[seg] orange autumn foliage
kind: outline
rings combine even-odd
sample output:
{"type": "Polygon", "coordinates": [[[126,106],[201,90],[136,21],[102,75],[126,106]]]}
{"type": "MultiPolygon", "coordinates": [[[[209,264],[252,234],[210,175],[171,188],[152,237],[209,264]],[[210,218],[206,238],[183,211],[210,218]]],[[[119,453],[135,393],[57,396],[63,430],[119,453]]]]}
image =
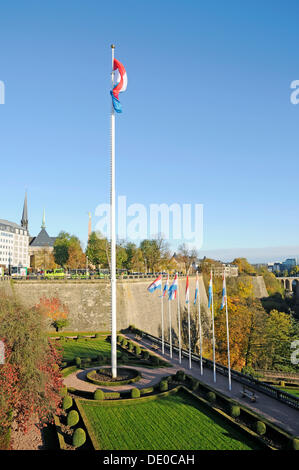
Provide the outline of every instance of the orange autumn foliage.
{"type": "Polygon", "coordinates": [[[54,298],[46,298],[44,295],[40,300],[40,302],[36,305],[36,309],[40,311],[44,316],[49,318],[53,321],[62,320],[64,320],[68,318],[69,312],[68,307],[64,304],[57,298],[53,297],[54,298]]]}

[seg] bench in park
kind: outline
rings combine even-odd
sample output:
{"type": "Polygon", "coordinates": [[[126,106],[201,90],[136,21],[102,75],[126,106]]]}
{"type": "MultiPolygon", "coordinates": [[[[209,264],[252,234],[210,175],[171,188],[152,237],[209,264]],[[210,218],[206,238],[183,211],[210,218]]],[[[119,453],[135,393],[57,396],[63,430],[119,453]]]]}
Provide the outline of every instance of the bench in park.
{"type": "Polygon", "coordinates": [[[136,340],[141,340],[142,338],[142,337],[136,334],[135,337],[136,340]]]}
{"type": "Polygon", "coordinates": [[[153,343],[152,342],[151,348],[157,350],[159,349],[159,346],[157,344],[153,343]]]}
{"type": "Polygon", "coordinates": [[[249,389],[244,386],[243,385],[243,389],[241,393],[243,398],[246,397],[250,399],[250,401],[255,402],[256,402],[257,396],[256,396],[254,391],[249,389]]]}

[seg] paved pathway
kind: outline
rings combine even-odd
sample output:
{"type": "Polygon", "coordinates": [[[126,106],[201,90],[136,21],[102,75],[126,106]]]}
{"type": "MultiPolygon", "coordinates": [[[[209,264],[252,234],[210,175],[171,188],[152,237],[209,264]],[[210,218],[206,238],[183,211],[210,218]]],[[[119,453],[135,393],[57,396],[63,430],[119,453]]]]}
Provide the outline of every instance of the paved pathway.
{"type": "MultiPolygon", "coordinates": [[[[204,368],[203,376],[200,375],[200,368],[199,363],[193,363],[191,371],[189,368],[189,363],[187,358],[182,358],[182,363],[179,364],[178,354],[174,352],[172,360],[169,355],[169,349],[167,348],[163,357],[160,349],[157,351],[159,356],[165,359],[174,366],[172,368],[164,369],[165,376],[168,372],[174,374],[176,370],[183,369],[188,374],[193,376],[197,379],[209,385],[258,413],[265,416],[268,420],[290,432],[291,434],[299,436],[299,411],[277,400],[266,395],[261,392],[257,392],[257,400],[254,404],[247,399],[241,397],[242,384],[232,378],[232,388],[231,393],[228,389],[228,378],[218,373],[216,379],[216,385],[213,380],[213,373],[212,369],[204,368]]],[[[128,334],[126,336],[144,347],[150,348],[152,341],[144,339],[137,342],[134,335],[128,334]]]]}

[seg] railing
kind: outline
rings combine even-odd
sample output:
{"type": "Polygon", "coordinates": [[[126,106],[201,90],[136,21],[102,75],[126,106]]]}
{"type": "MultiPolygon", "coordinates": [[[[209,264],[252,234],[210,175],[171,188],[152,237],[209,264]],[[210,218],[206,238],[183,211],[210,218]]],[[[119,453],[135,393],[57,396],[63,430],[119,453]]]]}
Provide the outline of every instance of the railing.
{"type": "MultiPolygon", "coordinates": [[[[266,383],[253,378],[235,370],[231,370],[231,378],[239,382],[265,394],[298,410],[299,410],[299,398],[287,392],[278,389],[266,383]]],[[[228,376],[228,369],[226,366],[216,363],[216,371],[224,376],[228,376]]],[[[161,339],[157,337],[147,333],[143,333],[143,337],[145,337],[158,344],[161,345],[162,341],[161,339]]],[[[213,361],[206,358],[202,358],[203,365],[213,370],[213,361]]],[[[194,353],[192,353],[191,357],[194,362],[200,362],[200,356],[194,353]]],[[[188,358],[189,356],[189,351],[182,349],[182,356],[188,358]]],[[[173,350],[177,352],[180,350],[177,346],[172,346],[173,350]]],[[[166,341],[164,341],[164,345],[169,347],[171,345],[166,341]]]]}
{"type": "MultiPolygon", "coordinates": [[[[66,274],[64,277],[59,276],[55,277],[56,276],[50,277],[38,276],[33,274],[29,274],[29,275],[21,277],[6,276],[6,279],[21,280],[19,281],[30,280],[47,281],[56,280],[54,281],[61,280],[66,280],[75,281],[80,280],[84,281],[97,280],[110,280],[110,274],[105,274],[101,277],[99,274],[91,275],[88,277],[82,277],[72,278],[71,275],[66,274]]],[[[154,273],[152,274],[132,274],[118,275],[116,276],[118,280],[137,279],[155,279],[160,273],[154,273]]],[[[181,273],[177,273],[179,278],[186,277],[186,275],[181,273]]],[[[162,274],[162,278],[165,279],[167,278],[167,275],[162,274]]],[[[194,277],[196,274],[189,274],[189,277],[194,277]]],[[[174,274],[169,276],[170,279],[174,278],[174,274]]]]}

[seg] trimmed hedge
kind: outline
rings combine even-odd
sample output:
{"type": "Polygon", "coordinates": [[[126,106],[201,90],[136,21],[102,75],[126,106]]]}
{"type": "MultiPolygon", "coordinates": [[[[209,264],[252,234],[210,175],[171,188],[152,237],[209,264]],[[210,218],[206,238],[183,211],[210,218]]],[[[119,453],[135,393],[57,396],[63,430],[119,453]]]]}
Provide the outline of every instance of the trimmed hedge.
{"type": "Polygon", "coordinates": [[[104,392],[100,389],[97,389],[94,393],[94,399],[97,400],[104,400],[105,398],[104,392]]]}
{"type": "Polygon", "coordinates": [[[120,392],[105,392],[104,395],[104,399],[119,399],[120,397],[120,392]]]}
{"type": "Polygon", "coordinates": [[[230,408],[230,415],[234,418],[236,418],[240,416],[240,407],[236,405],[231,405],[230,408]]]}
{"type": "Polygon", "coordinates": [[[82,446],[86,441],[86,434],[83,428],[77,428],[74,432],[72,442],[74,447],[77,447],[75,448],[82,446]]]}
{"type": "Polygon", "coordinates": [[[131,398],[139,398],[140,396],[140,390],[137,388],[132,388],[131,393],[131,398]]]}
{"type": "Polygon", "coordinates": [[[265,434],[267,429],[265,423],[261,421],[257,421],[255,425],[255,429],[258,435],[259,434],[261,436],[265,434]]]}
{"type": "MultiPolygon", "coordinates": [[[[139,372],[133,369],[126,369],[128,370],[135,373],[135,376],[130,379],[119,381],[101,381],[95,378],[94,377],[94,376],[96,372],[95,370],[89,371],[86,376],[88,380],[92,383],[96,385],[103,386],[117,386],[124,385],[137,382],[141,379],[141,376],[139,372]]],[[[102,370],[105,371],[105,369],[102,370]]]]}
{"type": "Polygon", "coordinates": [[[72,407],[73,405],[73,400],[71,396],[68,395],[63,398],[62,406],[63,410],[66,410],[72,407]]]}
{"type": "Polygon", "coordinates": [[[175,376],[176,380],[180,382],[184,382],[186,378],[186,375],[184,371],[182,370],[180,370],[176,372],[175,376]]]}
{"type": "Polygon", "coordinates": [[[148,387],[146,388],[140,389],[140,390],[141,395],[150,394],[148,393],[153,393],[154,391],[154,387],[148,387]]]}
{"type": "Polygon", "coordinates": [[[142,350],[142,357],[146,360],[148,360],[150,356],[149,351],[147,350],[142,350]]]}
{"type": "Polygon", "coordinates": [[[207,399],[211,404],[216,402],[216,394],[213,392],[211,391],[207,393],[207,399]]]}
{"type": "Polygon", "coordinates": [[[293,450],[299,450],[299,438],[293,438],[292,442],[292,446],[293,450]]]}
{"type": "Polygon", "coordinates": [[[72,427],[79,423],[79,415],[77,411],[76,410],[72,410],[68,413],[67,418],[67,425],[70,427],[72,427]]]}
{"type": "Polygon", "coordinates": [[[80,357],[76,357],[75,359],[75,363],[78,368],[81,366],[81,358],[80,357]]]}
{"type": "Polygon", "coordinates": [[[60,389],[59,394],[63,399],[67,394],[68,392],[68,390],[66,386],[64,386],[60,389]]]}
{"type": "Polygon", "coordinates": [[[161,392],[166,392],[168,389],[168,381],[166,380],[162,380],[159,385],[159,388],[161,392]]]}

